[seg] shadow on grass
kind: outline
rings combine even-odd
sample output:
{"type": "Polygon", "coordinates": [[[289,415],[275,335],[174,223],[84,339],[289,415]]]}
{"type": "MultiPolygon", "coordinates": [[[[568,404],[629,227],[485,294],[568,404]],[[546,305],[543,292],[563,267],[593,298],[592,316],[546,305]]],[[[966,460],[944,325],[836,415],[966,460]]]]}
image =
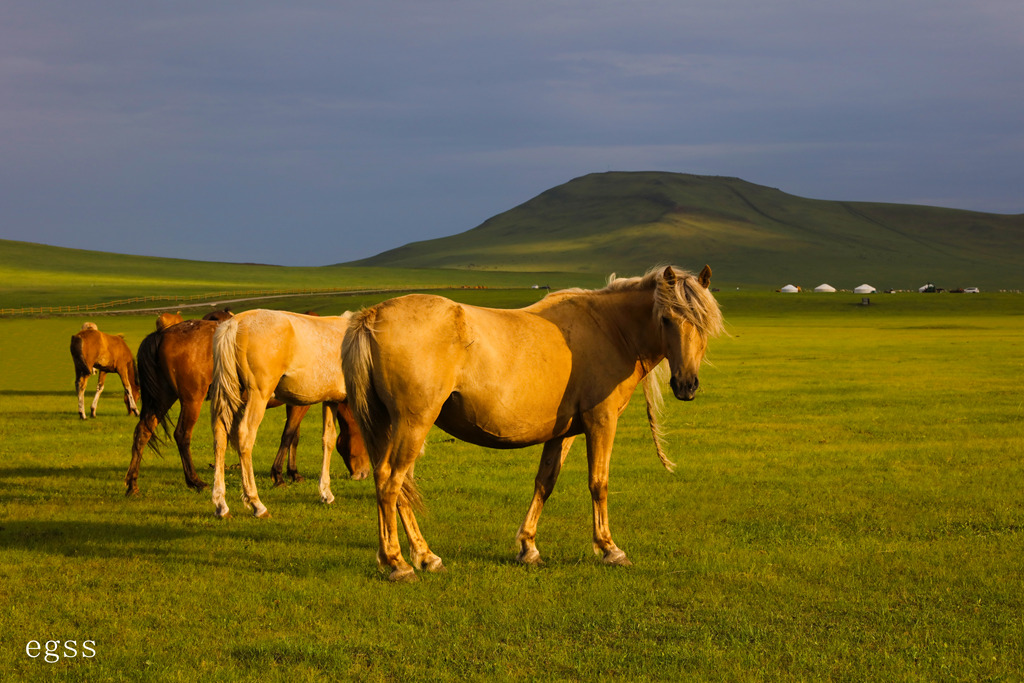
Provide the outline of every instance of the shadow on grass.
{"type": "Polygon", "coordinates": [[[325,553],[322,541],[305,537],[301,534],[284,537],[281,529],[263,523],[239,524],[227,519],[207,528],[177,524],[133,523],[110,521],[67,521],[7,520],[0,523],[0,553],[26,551],[75,560],[139,560],[183,568],[224,569],[249,573],[276,573],[298,578],[312,576],[365,564],[372,554],[371,544],[335,539],[325,553]],[[282,551],[278,542],[285,540],[293,549],[282,551]]]}
{"type": "MultiPolygon", "coordinates": [[[[8,467],[0,468],[0,480],[19,478],[47,478],[51,477],[92,479],[96,479],[104,481],[112,479],[117,480],[123,480],[127,467],[113,467],[79,466],[72,465],[65,467],[8,467]]],[[[4,496],[0,494],[0,501],[4,496]]]]}

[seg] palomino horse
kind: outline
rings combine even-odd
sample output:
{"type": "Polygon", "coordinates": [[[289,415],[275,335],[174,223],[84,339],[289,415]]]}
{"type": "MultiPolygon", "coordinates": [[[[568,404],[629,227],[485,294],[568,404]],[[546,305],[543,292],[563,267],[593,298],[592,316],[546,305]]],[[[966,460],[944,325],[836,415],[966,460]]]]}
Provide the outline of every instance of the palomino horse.
{"type": "MultiPolygon", "coordinates": [[[[207,314],[203,320],[186,321],[148,335],[139,347],[138,362],[142,388],[141,414],[133,439],[131,463],[125,476],[126,496],[138,494],[138,476],[142,455],[147,445],[158,450],[158,424],[166,435],[169,431],[169,411],[175,402],[180,402],[180,411],[174,434],[187,486],[198,491],[206,487],[194,468],[190,446],[193,429],[199,418],[203,401],[207,398],[213,375],[213,336],[218,323],[232,317],[227,310],[207,314]]],[[[308,406],[289,406],[280,446],[271,471],[275,485],[285,484],[281,466],[288,457],[288,475],[292,481],[302,481],[295,462],[300,423],[308,410],[308,406]]],[[[369,472],[368,457],[348,407],[344,405],[338,407],[338,417],[343,427],[337,441],[337,447],[354,478],[365,478],[369,472]]],[[[273,400],[270,407],[282,404],[273,400]]]]}
{"type": "Polygon", "coordinates": [[[81,419],[86,419],[84,403],[84,395],[87,383],[91,374],[98,373],[97,388],[91,406],[91,416],[96,417],[98,403],[104,388],[105,379],[107,372],[115,372],[120,378],[124,388],[124,401],[129,414],[139,415],[137,405],[140,395],[134,358],[122,336],[110,335],[100,331],[94,323],[84,323],[81,331],[71,337],[70,350],[75,368],[78,409],[81,419]]]}
{"type": "Polygon", "coordinates": [[[522,310],[495,310],[460,304],[441,297],[415,294],[386,301],[355,316],[344,340],[343,366],[353,410],[374,464],[379,528],[378,562],[394,580],[415,580],[414,568],[443,571],[442,560],[429,549],[413,515],[420,498],[410,471],[433,424],[462,440],[490,448],[513,448],[544,443],[533,499],[517,535],[519,561],[529,564],[541,563],[534,539],[541,511],[554,486],[572,438],[585,434],[593,510],[593,546],[607,564],[630,564],[613,540],[608,525],[607,494],[610,458],[617,422],[636,387],[664,359],[668,359],[673,393],[680,400],[692,400],[698,387],[698,371],[706,350],[708,337],[723,330],[720,309],[708,288],[712,271],[706,266],[697,277],[670,266],[636,278],[611,280],[605,289],[559,291],[522,310]],[[411,566],[404,560],[396,532],[400,516],[409,539],[411,566]]]}
{"type": "MultiPolygon", "coordinates": [[[[268,517],[269,512],[259,499],[251,462],[252,449],[268,402],[273,398],[288,405],[305,406],[323,402],[323,460],[319,486],[322,501],[330,504],[335,499],[330,489],[330,458],[337,434],[331,408],[346,402],[347,394],[341,368],[341,346],[352,313],[320,317],[280,311],[258,309],[241,313],[216,331],[213,344],[214,369],[211,393],[215,459],[213,501],[217,517],[230,516],[225,497],[224,465],[228,438],[238,450],[242,475],[243,498],[257,517],[268,517]]],[[[363,471],[354,470],[353,478],[360,479],[368,475],[368,457],[363,471]]],[[[360,432],[351,428],[353,437],[360,432]]]]}

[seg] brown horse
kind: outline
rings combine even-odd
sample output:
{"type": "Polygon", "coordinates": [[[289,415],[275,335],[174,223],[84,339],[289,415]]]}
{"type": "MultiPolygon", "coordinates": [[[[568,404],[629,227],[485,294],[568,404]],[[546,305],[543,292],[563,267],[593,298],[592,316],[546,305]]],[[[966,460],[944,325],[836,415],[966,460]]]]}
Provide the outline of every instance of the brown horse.
{"type": "MultiPolygon", "coordinates": [[[[214,369],[211,393],[215,459],[213,501],[218,518],[230,515],[225,499],[224,467],[228,438],[238,451],[242,473],[243,498],[257,517],[267,517],[269,513],[258,497],[251,461],[252,450],[268,401],[273,398],[292,406],[324,405],[323,460],[319,485],[322,501],[329,503],[335,499],[330,489],[330,457],[336,437],[331,408],[347,403],[347,395],[341,369],[341,345],[351,314],[321,317],[271,310],[252,310],[240,314],[217,330],[214,339],[214,369]]],[[[369,476],[369,461],[363,452],[364,459],[358,469],[350,467],[356,480],[369,476]]],[[[353,436],[359,435],[358,430],[347,427],[353,436]]]]}
{"type": "MultiPolygon", "coordinates": [[[[158,449],[158,424],[166,435],[169,431],[169,411],[176,401],[181,406],[174,434],[187,486],[198,491],[207,487],[195,470],[190,448],[193,429],[199,418],[203,401],[207,398],[213,374],[213,336],[218,323],[232,317],[227,310],[209,313],[201,320],[189,320],[150,334],[143,340],[137,355],[142,388],[141,415],[133,437],[132,459],[125,477],[126,495],[138,494],[138,476],[142,455],[147,445],[154,450],[158,449]]],[[[303,480],[297,469],[296,454],[300,423],[308,410],[307,406],[289,407],[279,449],[270,473],[277,486],[285,483],[282,473],[283,460],[288,459],[288,475],[293,482],[303,480]]],[[[336,443],[348,468],[352,471],[354,466],[364,478],[368,473],[368,459],[361,437],[355,429],[353,419],[347,405],[339,408],[339,421],[345,425],[336,443]]],[[[274,400],[270,407],[282,404],[274,400]]]]}
{"type": "Polygon", "coordinates": [[[137,405],[140,394],[134,357],[121,335],[110,335],[100,331],[94,323],[84,323],[81,331],[71,337],[70,350],[75,368],[78,409],[81,419],[86,419],[84,404],[84,394],[89,377],[94,373],[98,373],[97,388],[91,406],[91,416],[96,417],[98,403],[104,388],[105,379],[107,372],[115,372],[120,378],[124,388],[124,401],[129,414],[139,415],[137,405]]]}
{"type": "Polygon", "coordinates": [[[541,510],[553,488],[573,437],[585,434],[593,510],[593,546],[607,564],[630,564],[610,535],[607,508],[609,463],[617,422],[639,382],[657,388],[648,373],[667,357],[673,393],[680,400],[693,400],[698,386],[698,372],[710,336],[721,331],[723,322],[718,306],[708,287],[712,272],[706,266],[697,277],[670,266],[631,279],[612,279],[604,289],[559,291],[522,310],[495,310],[459,304],[441,297],[415,294],[386,301],[355,316],[344,339],[343,366],[356,419],[374,464],[379,526],[378,562],[394,580],[415,580],[414,568],[442,571],[442,560],[430,550],[413,515],[420,496],[409,474],[433,423],[459,439],[483,446],[508,449],[544,443],[532,501],[517,535],[519,562],[540,564],[535,537],[541,510]],[[409,540],[411,565],[404,560],[396,531],[399,517],[409,540]]]}

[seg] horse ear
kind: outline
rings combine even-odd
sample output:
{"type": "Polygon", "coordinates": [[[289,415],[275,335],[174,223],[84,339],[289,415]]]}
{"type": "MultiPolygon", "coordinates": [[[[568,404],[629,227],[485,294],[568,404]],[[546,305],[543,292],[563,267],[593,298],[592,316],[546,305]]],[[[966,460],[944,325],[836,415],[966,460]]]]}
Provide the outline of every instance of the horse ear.
{"type": "Polygon", "coordinates": [[[705,265],[698,275],[698,280],[702,286],[706,289],[709,287],[711,279],[712,272],[709,265],[705,265]]]}
{"type": "Polygon", "coordinates": [[[663,273],[663,278],[666,283],[670,288],[674,288],[676,284],[676,278],[674,270],[672,266],[667,266],[663,273]]]}

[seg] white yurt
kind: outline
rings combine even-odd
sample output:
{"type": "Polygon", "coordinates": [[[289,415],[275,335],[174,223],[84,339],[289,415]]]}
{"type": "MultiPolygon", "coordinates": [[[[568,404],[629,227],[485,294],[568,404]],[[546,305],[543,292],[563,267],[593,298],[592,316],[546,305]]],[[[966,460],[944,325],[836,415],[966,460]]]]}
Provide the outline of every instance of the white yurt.
{"type": "Polygon", "coordinates": [[[866,284],[862,284],[854,289],[854,293],[859,294],[872,294],[877,292],[877,289],[870,285],[866,284]]]}
{"type": "Polygon", "coordinates": [[[791,284],[787,284],[786,286],[782,287],[779,291],[782,293],[795,293],[799,291],[797,287],[791,284]]]}
{"type": "Polygon", "coordinates": [[[832,286],[826,283],[824,283],[814,288],[814,292],[827,293],[833,293],[837,290],[832,286]]]}

